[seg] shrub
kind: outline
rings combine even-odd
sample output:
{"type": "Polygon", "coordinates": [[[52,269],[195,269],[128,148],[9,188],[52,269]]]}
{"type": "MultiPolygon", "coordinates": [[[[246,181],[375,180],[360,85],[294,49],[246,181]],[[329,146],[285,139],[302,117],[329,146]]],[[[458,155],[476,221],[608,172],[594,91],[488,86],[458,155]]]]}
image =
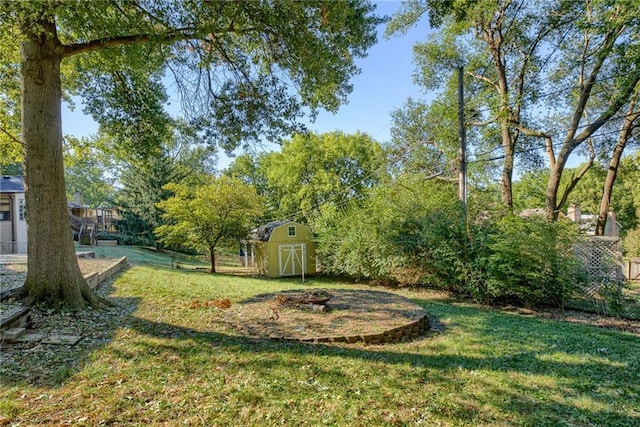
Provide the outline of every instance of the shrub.
{"type": "Polygon", "coordinates": [[[628,231],[623,241],[624,248],[625,252],[628,257],[640,257],[640,227],[638,227],[629,231],[628,231]]]}
{"type": "Polygon", "coordinates": [[[370,279],[404,285],[429,284],[443,289],[460,290],[465,268],[465,233],[462,207],[456,199],[454,187],[448,183],[430,181],[426,182],[420,177],[404,177],[403,185],[397,184],[386,187],[378,187],[370,198],[359,204],[353,204],[339,212],[335,207],[324,207],[321,218],[314,225],[319,239],[318,254],[322,265],[326,273],[345,275],[358,279],[370,279]],[[414,182],[409,185],[408,180],[413,178],[414,182]]]}
{"type": "Polygon", "coordinates": [[[422,273],[418,283],[426,284],[455,292],[462,292],[464,287],[467,256],[466,249],[466,241],[463,213],[461,206],[457,202],[446,205],[433,206],[414,212],[414,217],[408,217],[394,228],[391,238],[394,245],[406,261],[407,266],[412,266],[414,271],[418,270],[422,273]]]}
{"type": "Polygon", "coordinates": [[[146,235],[140,236],[132,234],[119,234],[117,236],[118,244],[121,245],[144,246],[153,246],[154,244],[153,240],[147,237],[146,235]]]}
{"type": "Polygon", "coordinates": [[[493,302],[507,302],[530,307],[550,304],[561,308],[567,299],[582,286],[585,277],[573,252],[576,234],[574,224],[566,222],[549,222],[539,216],[524,218],[508,215],[497,222],[496,231],[489,235],[487,246],[489,255],[486,261],[487,277],[487,295],[493,302]]]}

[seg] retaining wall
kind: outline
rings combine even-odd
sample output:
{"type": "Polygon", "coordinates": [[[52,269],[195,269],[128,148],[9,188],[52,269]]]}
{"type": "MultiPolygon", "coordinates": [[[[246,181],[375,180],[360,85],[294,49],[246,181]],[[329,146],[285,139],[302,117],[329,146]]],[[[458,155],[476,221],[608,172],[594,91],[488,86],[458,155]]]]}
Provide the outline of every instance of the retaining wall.
{"type": "Polygon", "coordinates": [[[89,286],[93,289],[103,282],[109,279],[117,274],[121,271],[126,267],[127,263],[126,257],[122,257],[116,262],[104,270],[87,275],[85,277],[89,286]]]}
{"type": "Polygon", "coordinates": [[[425,312],[416,320],[407,324],[376,334],[362,335],[333,336],[327,337],[305,338],[300,339],[281,337],[269,337],[271,338],[292,341],[318,343],[352,343],[363,342],[369,344],[382,344],[408,340],[416,338],[424,334],[430,330],[430,326],[427,314],[425,312]]]}
{"type": "MultiPolygon", "coordinates": [[[[25,327],[30,323],[29,316],[30,306],[18,306],[1,313],[0,318],[0,330],[6,330],[15,327],[25,327]]],[[[127,265],[126,257],[122,257],[104,270],[84,276],[92,290],[100,284],[114,276],[124,269],[127,265]]],[[[9,297],[23,288],[21,287],[9,289],[2,297],[3,299],[9,297]]]]}

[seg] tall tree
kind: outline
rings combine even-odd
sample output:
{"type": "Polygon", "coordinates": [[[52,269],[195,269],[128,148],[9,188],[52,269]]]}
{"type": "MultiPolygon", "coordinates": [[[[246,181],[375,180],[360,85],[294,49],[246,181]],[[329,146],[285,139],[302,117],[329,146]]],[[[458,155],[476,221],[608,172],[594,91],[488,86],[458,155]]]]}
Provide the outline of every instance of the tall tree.
{"type": "Polygon", "coordinates": [[[324,204],[342,205],[348,201],[361,197],[367,189],[376,184],[385,173],[385,161],[383,149],[377,142],[365,134],[358,133],[350,135],[339,132],[321,134],[297,134],[292,139],[284,141],[280,152],[270,154],[266,163],[267,168],[268,196],[278,201],[277,213],[279,217],[287,217],[307,222],[311,222],[324,204]]]}
{"type": "Polygon", "coordinates": [[[269,162],[272,153],[263,152],[256,154],[245,153],[236,157],[232,163],[223,171],[224,175],[241,180],[242,182],[255,188],[258,194],[264,198],[265,202],[265,218],[260,222],[268,222],[270,218],[273,218],[278,215],[279,200],[272,196],[269,186],[268,178],[269,162]]]}
{"type": "Polygon", "coordinates": [[[473,103],[477,116],[476,124],[491,130],[486,135],[497,142],[502,154],[493,158],[503,160],[501,179],[503,203],[508,207],[513,205],[511,184],[515,162],[519,159],[538,166],[538,154],[546,152],[550,169],[546,198],[547,216],[555,218],[575,186],[591,164],[573,176],[565,188],[559,185],[569,156],[578,149],[594,143],[598,130],[627,103],[640,76],[637,66],[639,54],[637,34],[638,26],[632,1],[590,0],[581,1],[531,2],[520,0],[470,0],[458,2],[431,2],[423,0],[405,2],[402,11],[390,22],[388,33],[401,33],[418,22],[423,15],[428,14],[432,25],[440,29],[427,42],[417,44],[414,49],[418,71],[418,81],[428,89],[438,88],[453,75],[451,66],[464,64],[466,92],[473,103]]]}
{"type": "Polygon", "coordinates": [[[94,207],[113,207],[115,192],[112,182],[114,175],[108,176],[107,172],[109,168],[105,164],[101,155],[96,151],[90,138],[76,138],[68,136],[65,139],[65,179],[67,191],[67,200],[73,200],[75,191],[81,191],[85,204],[94,207]]]}
{"type": "Polygon", "coordinates": [[[557,155],[549,138],[547,146],[551,168],[546,195],[547,217],[556,218],[568,198],[569,194],[586,171],[585,167],[577,174],[572,176],[568,185],[561,190],[562,175],[570,155],[586,144],[591,144],[596,132],[616,116],[630,100],[640,79],[640,42],[636,36],[640,29],[633,2],[618,2],[604,0],[592,2],[585,1],[584,5],[567,3],[569,10],[576,14],[576,31],[568,31],[566,39],[561,45],[564,56],[554,63],[561,71],[555,74],[561,84],[573,83],[565,105],[567,125],[557,155]]]}
{"type": "MultiPolygon", "coordinates": [[[[132,236],[134,242],[139,238],[147,244],[159,245],[154,236],[154,229],[163,224],[162,213],[157,204],[170,196],[171,192],[163,188],[168,183],[199,185],[203,182],[201,176],[213,173],[215,161],[215,146],[204,144],[196,128],[190,126],[182,120],[167,120],[167,130],[161,134],[156,131],[156,139],[148,144],[143,141],[146,137],[138,137],[133,131],[133,138],[152,151],[146,154],[141,152],[133,159],[126,153],[122,153],[120,144],[112,142],[118,137],[105,138],[102,148],[108,152],[112,152],[115,158],[120,158],[120,180],[122,188],[117,197],[117,206],[123,218],[116,223],[119,231],[132,236]]],[[[120,128],[117,133],[126,139],[129,130],[120,128]]]]}
{"type": "MultiPolygon", "coordinates": [[[[394,174],[405,173],[421,173],[427,178],[457,180],[457,174],[460,158],[457,107],[451,102],[457,102],[457,98],[451,94],[457,90],[457,83],[430,103],[408,99],[402,107],[392,112],[391,140],[388,146],[390,166],[394,174]]],[[[475,162],[468,165],[468,180],[477,187],[485,186],[495,175],[495,169],[490,162],[475,162]]],[[[481,133],[479,127],[472,127],[466,133],[467,139],[476,150],[483,150],[485,135],[481,133]]],[[[467,108],[465,114],[468,118],[474,115],[473,109],[467,108]]]]}
{"type": "Polygon", "coordinates": [[[457,134],[455,126],[456,117],[451,117],[451,112],[456,110],[446,108],[438,109],[443,104],[435,103],[431,106],[410,98],[405,103],[402,108],[392,111],[391,140],[388,147],[390,158],[390,164],[394,174],[407,173],[421,173],[428,177],[436,175],[450,177],[458,151],[457,146],[457,134]]]}
{"type": "Polygon", "coordinates": [[[246,237],[256,218],[262,213],[263,203],[254,188],[236,179],[224,176],[219,178],[212,177],[204,184],[194,188],[183,184],[168,184],[163,188],[174,193],[170,198],[157,204],[164,212],[166,223],[155,230],[157,234],[166,244],[179,244],[199,250],[205,250],[210,254],[212,274],[216,272],[215,261],[215,250],[222,242],[237,241],[246,237]]]}
{"type": "Polygon", "coordinates": [[[597,235],[604,235],[606,223],[611,202],[614,184],[615,183],[623,153],[628,143],[632,140],[639,140],[638,131],[636,130],[640,128],[640,112],[637,108],[637,104],[640,87],[640,85],[629,104],[623,119],[621,128],[616,145],[613,149],[609,164],[605,181],[603,187],[602,195],[598,211],[598,216],[595,233],[597,235]]]}
{"type": "Polygon", "coordinates": [[[414,55],[418,70],[416,80],[427,89],[439,89],[446,81],[449,88],[452,79],[456,79],[455,67],[464,65],[467,98],[472,99],[479,121],[478,125],[487,128],[489,139],[502,149],[501,194],[503,205],[513,207],[512,182],[516,151],[521,136],[518,126],[524,124],[523,105],[527,78],[533,77],[539,62],[538,54],[541,40],[556,29],[537,8],[526,8],[522,11],[510,1],[494,1],[432,2],[419,0],[406,2],[403,8],[386,29],[388,34],[402,33],[409,27],[415,25],[424,14],[429,14],[431,25],[440,29],[439,33],[433,33],[429,40],[415,45],[414,55]]]}
{"type": "MultiPolygon", "coordinates": [[[[61,69],[67,67],[82,71],[81,75],[94,76],[86,81],[89,86],[104,75],[106,64],[122,64],[122,80],[134,90],[143,80],[132,76],[153,76],[152,84],[162,85],[161,72],[168,70],[176,77],[182,98],[192,100],[192,111],[227,150],[265,134],[273,137],[298,126],[297,121],[306,105],[314,112],[320,107],[335,111],[351,90],[348,81],[358,70],[354,63],[375,41],[375,27],[381,20],[371,15],[373,8],[367,1],[337,2],[319,1],[297,2],[207,2],[107,1],[101,2],[55,1],[17,2],[2,0],[0,4],[0,34],[12,33],[20,44],[21,141],[24,153],[28,233],[28,272],[25,288],[30,300],[81,307],[100,304],[80,274],[69,231],[63,170],[61,104],[64,89],[61,69]]],[[[2,47],[0,62],[16,64],[16,51],[2,47]]],[[[118,98],[116,103],[127,107],[127,103],[118,98]]],[[[11,96],[3,86],[3,96],[11,96]]]]}

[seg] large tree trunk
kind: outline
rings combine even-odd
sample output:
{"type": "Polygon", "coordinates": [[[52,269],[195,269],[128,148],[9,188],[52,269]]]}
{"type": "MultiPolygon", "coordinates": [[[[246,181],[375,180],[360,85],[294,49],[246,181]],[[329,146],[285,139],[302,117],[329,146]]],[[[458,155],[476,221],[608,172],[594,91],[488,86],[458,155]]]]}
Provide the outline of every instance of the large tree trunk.
{"type": "Polygon", "coordinates": [[[28,239],[28,270],[25,288],[31,302],[43,302],[50,306],[68,305],[79,308],[89,304],[95,305],[99,303],[98,297],[92,292],[80,271],[73,244],[66,201],[63,162],[61,116],[60,44],[55,31],[55,24],[44,17],[34,28],[42,33],[35,34],[29,29],[25,29],[27,39],[21,45],[22,127],[24,154],[28,239]]]}
{"type": "Polygon", "coordinates": [[[561,152],[556,161],[551,167],[549,179],[546,194],[546,206],[545,211],[546,215],[549,220],[557,220],[561,206],[557,206],[557,201],[562,175],[568,156],[561,152]]]}

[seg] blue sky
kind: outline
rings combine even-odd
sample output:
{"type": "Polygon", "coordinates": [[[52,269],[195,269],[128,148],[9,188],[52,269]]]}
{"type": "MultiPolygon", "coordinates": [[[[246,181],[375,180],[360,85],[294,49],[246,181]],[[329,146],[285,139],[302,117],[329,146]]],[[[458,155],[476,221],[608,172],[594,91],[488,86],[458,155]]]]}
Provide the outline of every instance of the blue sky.
{"type": "MultiPolygon", "coordinates": [[[[365,132],[380,142],[389,141],[391,122],[390,111],[401,107],[408,97],[422,98],[426,95],[419,87],[413,84],[412,48],[415,42],[426,39],[429,28],[425,18],[420,25],[413,28],[405,35],[385,39],[383,35],[385,25],[381,26],[378,33],[378,43],[371,48],[367,57],[357,62],[362,71],[359,75],[352,79],[354,89],[347,103],[335,114],[323,111],[310,127],[319,132],[327,132],[340,129],[346,133],[365,132]]],[[[378,15],[391,15],[399,9],[401,2],[389,1],[387,2],[376,2],[378,15]]]]}
{"type": "MultiPolygon", "coordinates": [[[[367,57],[356,61],[362,72],[351,80],[354,90],[350,95],[348,104],[342,106],[336,115],[322,110],[314,123],[309,124],[309,129],[320,133],[338,130],[348,133],[365,132],[378,141],[385,142],[389,140],[391,123],[390,113],[403,105],[408,97],[424,98],[425,94],[413,82],[412,46],[416,41],[425,39],[429,28],[425,19],[420,26],[414,28],[405,35],[392,38],[388,40],[383,37],[384,25],[380,26],[378,33],[378,43],[371,48],[367,57]]],[[[89,117],[82,114],[82,106],[78,100],[75,111],[70,111],[65,104],[63,108],[63,131],[65,135],[88,136],[97,132],[97,124],[89,117]]],[[[378,15],[391,15],[398,10],[401,4],[399,1],[376,1],[378,15]]],[[[228,162],[222,153],[217,167],[224,168],[228,162]]]]}

